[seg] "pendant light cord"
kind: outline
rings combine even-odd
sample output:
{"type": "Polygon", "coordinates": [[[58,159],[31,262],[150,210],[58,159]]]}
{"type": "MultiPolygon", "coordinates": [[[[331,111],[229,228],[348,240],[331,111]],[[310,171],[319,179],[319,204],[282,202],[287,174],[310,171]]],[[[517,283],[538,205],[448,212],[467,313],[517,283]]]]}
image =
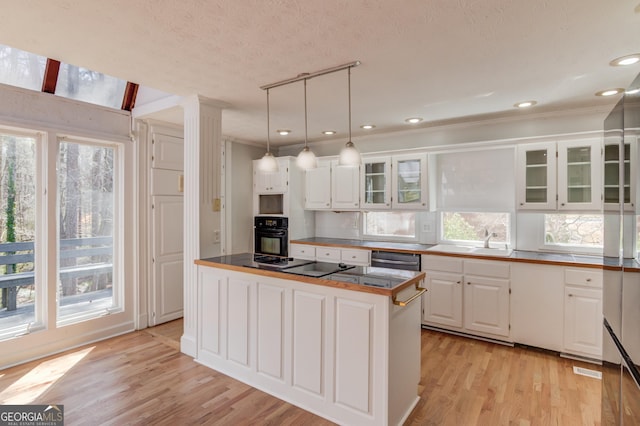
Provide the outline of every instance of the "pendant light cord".
{"type": "Polygon", "coordinates": [[[307,79],[304,79],[304,102],[305,122],[305,148],[307,148],[308,143],[308,139],[307,118],[307,79]]]}
{"type": "Polygon", "coordinates": [[[269,89],[266,89],[267,101],[267,149],[267,153],[270,153],[270,119],[269,100],[269,89]]]}
{"type": "Polygon", "coordinates": [[[352,127],[351,120],[351,70],[351,66],[349,66],[348,69],[348,108],[349,128],[349,143],[351,140],[352,127]]]}

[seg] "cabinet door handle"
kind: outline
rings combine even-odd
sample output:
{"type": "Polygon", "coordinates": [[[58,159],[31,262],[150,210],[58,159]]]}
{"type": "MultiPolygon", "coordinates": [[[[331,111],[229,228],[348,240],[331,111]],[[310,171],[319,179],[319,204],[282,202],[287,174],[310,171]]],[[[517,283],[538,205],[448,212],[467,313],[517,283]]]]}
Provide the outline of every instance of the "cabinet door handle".
{"type": "Polygon", "coordinates": [[[565,206],[565,203],[561,203],[561,206],[565,206]]]}
{"type": "Polygon", "coordinates": [[[587,278],[586,281],[587,282],[591,282],[591,278],[587,278]]]}
{"type": "Polygon", "coordinates": [[[460,284],[461,284],[461,281],[458,281],[455,283],[460,284]]]}
{"type": "Polygon", "coordinates": [[[574,295],[570,293],[569,295],[568,293],[568,297],[573,297],[574,295]]]}
{"type": "Polygon", "coordinates": [[[471,283],[469,282],[467,282],[467,285],[471,285],[471,283]]]}
{"type": "Polygon", "coordinates": [[[524,206],[524,202],[523,204],[521,201],[520,206],[524,206]]]}

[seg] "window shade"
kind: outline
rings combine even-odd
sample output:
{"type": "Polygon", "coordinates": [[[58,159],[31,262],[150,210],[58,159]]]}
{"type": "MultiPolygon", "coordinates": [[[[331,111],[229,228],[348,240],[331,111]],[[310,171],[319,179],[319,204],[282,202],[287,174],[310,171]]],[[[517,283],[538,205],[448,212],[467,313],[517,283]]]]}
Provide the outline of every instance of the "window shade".
{"type": "Polygon", "coordinates": [[[436,189],[437,209],[445,211],[483,211],[502,212],[513,211],[515,207],[515,160],[513,147],[489,150],[471,151],[437,154],[436,159],[436,189]]]}

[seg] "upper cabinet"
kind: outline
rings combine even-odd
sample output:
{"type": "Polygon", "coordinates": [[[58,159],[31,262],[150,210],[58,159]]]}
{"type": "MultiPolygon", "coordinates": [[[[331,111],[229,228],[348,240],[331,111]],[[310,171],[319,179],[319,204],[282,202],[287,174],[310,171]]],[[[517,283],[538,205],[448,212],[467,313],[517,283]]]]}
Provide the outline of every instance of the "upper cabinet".
{"type": "Polygon", "coordinates": [[[517,147],[517,195],[518,209],[582,211],[596,211],[602,207],[601,159],[602,151],[600,139],[586,139],[521,145],[517,147]]]}
{"type": "Polygon", "coordinates": [[[556,208],[556,145],[554,141],[549,143],[542,143],[522,145],[517,147],[517,190],[518,188],[517,200],[519,209],[533,209],[548,210],[556,208]]]}
{"type": "Polygon", "coordinates": [[[363,193],[362,203],[361,204],[362,208],[383,209],[391,209],[391,157],[363,158],[362,169],[362,175],[361,185],[363,193]]]}
{"type": "Polygon", "coordinates": [[[259,193],[287,193],[288,187],[290,160],[287,158],[277,158],[279,169],[275,172],[266,172],[259,169],[258,165],[260,160],[254,160],[253,165],[254,174],[253,177],[253,182],[254,192],[259,193]]]}
{"type": "Polygon", "coordinates": [[[625,136],[625,141],[622,156],[616,139],[615,143],[605,143],[604,148],[604,202],[605,210],[618,210],[620,198],[620,158],[623,157],[623,171],[624,175],[622,179],[623,183],[624,211],[634,211],[636,205],[635,178],[637,158],[637,146],[635,140],[635,136],[625,136]]]}
{"type": "Polygon", "coordinates": [[[564,141],[558,143],[558,210],[599,210],[602,206],[601,160],[602,150],[600,139],[564,141]]]}
{"type": "Polygon", "coordinates": [[[427,187],[427,155],[421,155],[397,156],[392,157],[392,169],[393,173],[392,186],[392,204],[395,209],[420,209],[427,208],[428,204],[427,199],[428,194],[427,187]]]}
{"type": "Polygon", "coordinates": [[[362,166],[361,183],[363,195],[361,203],[361,208],[380,209],[428,209],[427,164],[427,154],[412,154],[387,157],[364,158],[362,166]]]}
{"type": "Polygon", "coordinates": [[[304,205],[305,209],[314,210],[332,209],[333,210],[351,210],[360,208],[359,196],[360,188],[359,166],[342,166],[337,164],[337,161],[333,161],[319,160],[317,168],[305,171],[305,201],[304,205]]]}

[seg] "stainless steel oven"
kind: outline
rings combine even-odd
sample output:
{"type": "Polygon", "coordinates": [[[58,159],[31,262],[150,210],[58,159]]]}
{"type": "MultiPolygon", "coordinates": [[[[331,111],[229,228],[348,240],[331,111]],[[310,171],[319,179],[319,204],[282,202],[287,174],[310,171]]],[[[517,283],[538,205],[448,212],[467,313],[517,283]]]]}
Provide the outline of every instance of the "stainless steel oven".
{"type": "Polygon", "coordinates": [[[266,216],[258,216],[254,218],[254,253],[264,255],[288,257],[288,218],[284,217],[266,216]]]}

